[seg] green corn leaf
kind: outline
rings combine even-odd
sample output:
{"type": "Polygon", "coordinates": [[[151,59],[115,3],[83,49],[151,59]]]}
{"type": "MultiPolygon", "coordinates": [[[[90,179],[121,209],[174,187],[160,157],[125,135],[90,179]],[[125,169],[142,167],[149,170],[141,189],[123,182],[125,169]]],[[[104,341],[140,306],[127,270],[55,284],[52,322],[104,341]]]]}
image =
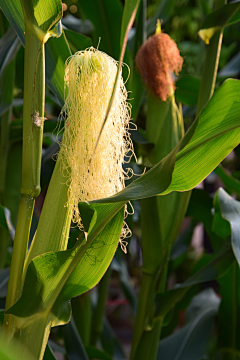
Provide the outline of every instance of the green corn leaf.
{"type": "MultiPolygon", "coordinates": [[[[101,344],[103,348],[104,351],[109,354],[115,359],[123,360],[127,360],[121,345],[114,331],[111,326],[106,317],[104,319],[103,330],[101,334],[101,344]]],[[[89,356],[90,358],[90,353],[89,356]]]]}
{"type": "Polygon", "coordinates": [[[190,216],[198,222],[203,222],[204,228],[208,235],[210,239],[212,247],[216,251],[220,250],[222,243],[222,239],[214,232],[212,227],[213,219],[212,209],[213,207],[213,200],[210,196],[205,190],[199,189],[193,189],[186,215],[187,217],[190,216]]]}
{"type": "Polygon", "coordinates": [[[148,36],[155,32],[157,20],[160,19],[164,22],[171,16],[174,8],[175,2],[175,0],[162,0],[155,14],[150,20],[148,24],[147,29],[148,36]]]}
{"type": "Polygon", "coordinates": [[[17,217],[20,199],[21,194],[20,193],[22,177],[21,171],[22,167],[22,142],[18,142],[12,145],[8,154],[8,158],[6,174],[5,195],[4,202],[5,200],[5,205],[9,210],[11,214],[11,219],[13,224],[15,224],[17,217]]]}
{"type": "Polygon", "coordinates": [[[119,278],[121,282],[122,287],[126,297],[128,300],[131,306],[134,313],[136,313],[137,307],[137,296],[128,273],[126,258],[122,253],[118,252],[114,257],[112,262],[111,265],[111,269],[118,272],[119,274],[119,278]]]}
{"type": "Polygon", "coordinates": [[[70,360],[77,359],[85,360],[89,360],[85,349],[82,341],[79,335],[75,324],[72,318],[69,323],[65,325],[63,329],[63,333],[66,350],[67,355],[70,360]]]}
{"type": "Polygon", "coordinates": [[[224,190],[220,188],[215,197],[215,213],[214,217],[217,221],[215,228],[222,234],[226,233],[227,234],[231,233],[232,247],[236,259],[230,269],[225,276],[218,280],[220,285],[220,294],[222,297],[220,308],[218,324],[219,328],[219,344],[221,348],[227,348],[234,352],[240,349],[238,342],[238,338],[240,333],[240,328],[238,322],[235,320],[239,317],[240,301],[238,287],[240,278],[239,259],[240,252],[239,241],[239,225],[240,203],[227,194],[224,190]]]}
{"type": "Polygon", "coordinates": [[[73,31],[71,30],[64,30],[65,36],[66,34],[67,41],[73,53],[83,50],[92,46],[92,42],[91,38],[73,31]]]}
{"type": "Polygon", "coordinates": [[[65,37],[64,32],[60,38],[50,38],[46,45],[46,80],[47,84],[52,91],[56,96],[58,100],[60,105],[63,106],[65,98],[64,97],[64,84],[65,66],[65,62],[71,54],[68,44],[65,37]]]}
{"type": "Polygon", "coordinates": [[[21,43],[20,40],[11,26],[10,26],[7,32],[1,37],[0,42],[0,75],[1,75],[5,67],[14,59],[19,48],[21,43]]]}
{"type": "Polygon", "coordinates": [[[56,360],[56,358],[50,348],[48,344],[47,346],[44,354],[43,360],[56,360]]]}
{"type": "Polygon", "coordinates": [[[8,230],[7,220],[6,217],[4,209],[4,207],[0,205],[0,224],[4,229],[8,230]]]}
{"type": "Polygon", "coordinates": [[[240,20],[240,15],[239,11],[240,7],[240,3],[238,2],[234,2],[236,3],[232,3],[224,5],[218,9],[209,14],[206,18],[202,26],[202,28],[198,33],[204,42],[208,44],[210,40],[217,30],[224,29],[225,26],[238,21],[240,20]]]}
{"type": "Polygon", "coordinates": [[[0,298],[2,297],[6,297],[8,281],[9,277],[9,273],[10,269],[8,266],[8,268],[0,269],[0,298]]]}
{"type": "Polygon", "coordinates": [[[129,31],[133,24],[136,14],[140,1],[141,0],[126,0],[125,3],[123,15],[121,28],[121,32],[120,45],[121,49],[125,47],[123,46],[126,46],[127,38],[129,31]]]}
{"type": "Polygon", "coordinates": [[[104,121],[97,140],[96,143],[95,148],[95,152],[97,147],[104,127],[111,109],[114,99],[116,95],[117,87],[118,80],[121,75],[122,65],[124,57],[127,44],[127,40],[129,32],[133,24],[136,14],[140,1],[141,0],[126,0],[123,13],[121,29],[120,48],[121,49],[120,53],[118,69],[111,97],[106,113],[104,121]]]}
{"type": "Polygon", "coordinates": [[[221,277],[226,274],[226,273],[234,262],[235,261],[230,242],[226,242],[218,253],[214,256],[212,258],[207,265],[206,265],[186,281],[183,284],[179,285],[174,289],[163,293],[158,294],[156,298],[156,311],[155,316],[164,318],[176,303],[184,296],[191,286],[204,282],[214,280],[221,277]]]}
{"type": "Polygon", "coordinates": [[[233,251],[237,261],[240,266],[240,243],[239,239],[240,233],[240,223],[239,219],[240,215],[240,202],[234,199],[230,196],[221,188],[220,188],[216,197],[220,207],[222,215],[222,217],[230,223],[231,229],[231,238],[233,251]]]}
{"type": "MultiPolygon", "coordinates": [[[[60,0],[21,0],[21,3],[26,24],[24,25],[33,27],[33,31],[37,33],[40,40],[45,43],[50,36],[56,37],[60,36],[62,29],[60,21],[62,17],[62,4],[60,0]]],[[[10,9],[13,11],[13,8],[10,9]]]]}
{"type": "MultiPolygon", "coordinates": [[[[13,60],[5,67],[0,76],[0,115],[1,117],[8,110],[12,103],[13,97],[14,78],[15,76],[15,61],[13,60]]],[[[2,117],[2,121],[7,121],[8,116],[5,116],[5,118],[2,117]]]]}
{"type": "MultiPolygon", "coordinates": [[[[1,340],[0,343],[0,359],[3,360],[21,360],[22,358],[22,351],[24,347],[19,343],[13,341],[11,344],[11,348],[8,343],[7,345],[5,340],[4,342],[2,338],[1,340]]],[[[34,360],[33,356],[28,352],[25,349],[24,358],[26,360],[34,360]]]]}
{"type": "Polygon", "coordinates": [[[69,47],[73,46],[73,50],[79,51],[91,46],[91,39],[87,37],[69,30],[66,30],[66,35],[64,30],[60,38],[50,38],[46,45],[46,75],[47,83],[52,92],[56,95],[60,105],[63,106],[65,101],[64,90],[65,63],[68,57],[72,55],[69,47]],[[70,44],[68,44],[68,37],[70,41],[70,44]]]}
{"type": "Polygon", "coordinates": [[[238,321],[236,321],[240,315],[240,300],[238,288],[239,288],[240,274],[240,270],[236,261],[235,262],[225,276],[218,280],[220,287],[221,304],[220,306],[218,320],[218,330],[219,348],[231,349],[233,352],[237,350],[240,351],[240,345],[238,340],[240,335],[240,325],[238,321]]]}
{"type": "Polygon", "coordinates": [[[187,321],[186,325],[165,339],[160,342],[158,353],[157,360],[186,360],[184,359],[198,360],[202,359],[204,354],[209,337],[214,328],[215,316],[217,314],[220,300],[212,289],[207,289],[200,293],[193,298],[189,307],[186,313],[186,317],[191,317],[187,321]]]}
{"type": "Polygon", "coordinates": [[[18,301],[8,312],[18,316],[18,322],[20,329],[31,322],[31,317],[36,315],[45,317],[52,311],[51,319],[54,325],[63,324],[69,320],[69,315],[67,306],[70,298],[78,295],[87,291],[98,283],[110,264],[117,247],[122,228],[124,213],[123,209],[124,203],[103,206],[98,204],[89,206],[84,203],[80,203],[80,210],[87,216],[82,220],[86,227],[85,235],[88,241],[84,242],[84,236],[81,236],[82,243],[73,249],[59,252],[49,252],[35,258],[30,264],[28,268],[22,296],[18,301]],[[55,291],[51,291],[53,283],[55,291]],[[27,300],[28,307],[25,306],[27,300]],[[89,211],[85,210],[87,206],[89,211]]]}
{"type": "MultiPolygon", "coordinates": [[[[53,92],[57,97],[62,107],[64,103],[64,84],[65,62],[71,54],[69,47],[64,34],[58,38],[52,39],[51,37],[46,44],[46,81],[48,85],[53,92]]],[[[12,0],[9,2],[4,0],[0,0],[0,7],[19,37],[24,46],[25,37],[24,34],[25,30],[25,26],[23,12],[21,7],[20,0],[12,0]]]]}
{"type": "Polygon", "coordinates": [[[11,216],[10,212],[7,208],[0,205],[0,227],[1,225],[4,229],[8,230],[10,235],[12,239],[14,239],[15,231],[15,230],[12,224],[11,220],[11,216]]]}
{"type": "Polygon", "coordinates": [[[121,23],[123,11],[122,4],[120,0],[92,0],[90,2],[83,0],[77,0],[86,17],[91,20],[94,25],[93,40],[94,47],[97,47],[99,42],[99,50],[103,51],[107,53],[111,56],[118,60],[120,52],[120,37],[121,23]]]}
{"type": "Polygon", "coordinates": [[[200,79],[196,77],[187,75],[187,76],[182,77],[178,80],[177,81],[175,85],[176,85],[175,96],[178,101],[188,105],[192,106],[197,104],[198,94],[200,87],[200,79]]]}
{"type": "Polygon", "coordinates": [[[112,360],[114,359],[105,352],[101,351],[94,347],[90,346],[86,348],[86,350],[90,360],[98,359],[99,360],[112,360]]]}
{"type": "Polygon", "coordinates": [[[226,187],[228,189],[235,192],[240,195],[240,181],[229,174],[227,173],[221,165],[219,165],[214,171],[219,177],[222,181],[223,183],[226,187]]]}
{"type": "Polygon", "coordinates": [[[239,115],[240,109],[239,95],[240,89],[240,81],[230,79],[226,81],[211,99],[207,105],[203,110],[199,118],[197,118],[181,141],[173,151],[159,163],[146,173],[132,183],[122,191],[111,197],[104,199],[96,200],[95,203],[106,203],[145,198],[161,194],[166,194],[175,191],[185,191],[190,190],[202,181],[232,150],[240,142],[240,119],[239,115]],[[180,146],[183,149],[177,153],[180,146]]]}
{"type": "Polygon", "coordinates": [[[92,322],[92,309],[91,298],[90,293],[86,293],[79,296],[71,299],[72,314],[78,333],[81,338],[82,341],[85,346],[89,344],[90,342],[90,337],[92,322]]]}
{"type": "Polygon", "coordinates": [[[24,40],[25,36],[24,35],[25,29],[25,25],[23,13],[20,0],[14,0],[10,2],[2,0],[0,0],[0,5],[1,9],[8,20],[19,37],[22,43],[24,44],[24,40]]]}

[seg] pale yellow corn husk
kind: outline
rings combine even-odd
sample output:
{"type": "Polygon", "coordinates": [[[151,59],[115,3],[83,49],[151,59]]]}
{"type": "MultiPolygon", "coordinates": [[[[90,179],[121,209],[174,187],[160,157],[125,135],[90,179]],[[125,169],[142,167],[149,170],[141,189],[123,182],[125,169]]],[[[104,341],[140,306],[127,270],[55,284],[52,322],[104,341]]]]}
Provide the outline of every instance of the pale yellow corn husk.
{"type": "MultiPolygon", "coordinates": [[[[82,223],[78,208],[79,201],[90,201],[96,199],[108,197],[122,190],[125,186],[124,180],[129,174],[130,168],[126,174],[123,170],[124,161],[129,162],[133,152],[133,146],[128,132],[130,119],[130,106],[127,100],[128,94],[121,75],[118,83],[116,95],[94,155],[94,149],[104,120],[111,96],[117,72],[118,63],[106,54],[91,47],[87,50],[78,52],[67,60],[65,74],[65,79],[67,95],[62,113],[66,120],[59,157],[63,174],[69,187],[68,201],[66,205],[72,208],[73,221],[82,229],[82,223]]],[[[130,231],[124,227],[122,238],[130,231]]]]}

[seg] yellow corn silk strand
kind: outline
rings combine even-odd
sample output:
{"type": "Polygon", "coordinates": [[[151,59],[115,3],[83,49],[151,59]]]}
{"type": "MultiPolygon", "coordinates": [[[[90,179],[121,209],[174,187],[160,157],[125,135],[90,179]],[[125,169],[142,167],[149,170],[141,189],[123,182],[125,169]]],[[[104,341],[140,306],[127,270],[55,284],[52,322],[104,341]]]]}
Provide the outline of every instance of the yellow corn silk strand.
{"type": "MultiPolygon", "coordinates": [[[[72,208],[72,220],[82,229],[81,217],[78,208],[79,201],[90,201],[96,199],[108,197],[120,191],[125,187],[124,180],[132,170],[130,168],[126,174],[123,169],[123,162],[129,162],[133,152],[133,145],[129,134],[130,106],[127,101],[128,94],[121,76],[118,82],[116,95],[94,155],[94,149],[104,121],[111,96],[117,72],[118,63],[106,54],[91,47],[87,50],[78,52],[66,61],[65,80],[67,95],[61,115],[66,119],[63,138],[59,155],[62,171],[69,186],[68,201],[66,205],[72,208]]],[[[130,233],[125,223],[120,240],[124,252],[126,249],[123,239],[130,233]]]]}

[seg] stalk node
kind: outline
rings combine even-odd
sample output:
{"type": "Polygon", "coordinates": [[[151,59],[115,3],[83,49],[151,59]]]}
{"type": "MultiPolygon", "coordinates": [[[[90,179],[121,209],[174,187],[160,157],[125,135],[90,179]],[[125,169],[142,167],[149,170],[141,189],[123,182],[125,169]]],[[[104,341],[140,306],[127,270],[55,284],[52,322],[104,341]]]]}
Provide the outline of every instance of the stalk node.
{"type": "Polygon", "coordinates": [[[39,195],[41,191],[41,187],[40,186],[36,186],[32,189],[27,189],[23,188],[22,187],[20,191],[22,195],[27,195],[32,197],[32,199],[34,199],[39,195]]]}

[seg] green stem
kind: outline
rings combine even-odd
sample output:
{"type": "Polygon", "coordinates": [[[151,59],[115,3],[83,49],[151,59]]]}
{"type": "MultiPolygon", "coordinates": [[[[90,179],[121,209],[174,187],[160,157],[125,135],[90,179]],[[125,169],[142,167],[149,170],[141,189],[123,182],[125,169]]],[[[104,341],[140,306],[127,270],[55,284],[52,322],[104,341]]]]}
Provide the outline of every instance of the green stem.
{"type": "Polygon", "coordinates": [[[71,299],[72,311],[73,316],[75,324],[82,341],[83,341],[84,346],[89,346],[90,344],[91,322],[92,324],[92,307],[91,303],[90,292],[88,292],[76,297],[71,299]]]}
{"type": "Polygon", "coordinates": [[[158,319],[154,321],[153,327],[151,331],[145,330],[137,348],[136,352],[133,358],[133,360],[144,360],[148,359],[155,360],[157,357],[159,342],[160,337],[161,335],[161,331],[163,323],[163,319],[158,319]]]}
{"type": "MultiPolygon", "coordinates": [[[[142,342],[146,336],[152,344],[152,350],[157,351],[161,330],[162,322],[154,319],[154,311],[155,305],[154,300],[156,293],[165,291],[169,257],[172,245],[177,235],[187,208],[189,197],[188,193],[174,193],[161,197],[154,197],[142,200],[141,205],[142,242],[143,260],[143,277],[134,329],[133,341],[131,359],[137,358],[135,353],[139,354],[139,347],[142,348],[142,342]]],[[[148,97],[147,131],[149,140],[156,145],[149,155],[153,163],[157,163],[173,149],[183,135],[184,130],[181,112],[176,105],[173,92],[168,102],[162,102],[149,92],[148,97]]],[[[141,354],[141,358],[148,358],[146,353],[142,349],[141,354]]]]}
{"type": "Polygon", "coordinates": [[[91,338],[91,345],[96,346],[98,340],[102,332],[103,326],[103,317],[105,310],[105,305],[108,292],[108,288],[109,282],[111,275],[111,271],[110,266],[107,271],[101,280],[98,286],[98,300],[96,308],[93,315],[92,329],[91,338]]]}
{"type": "MultiPolygon", "coordinates": [[[[41,153],[41,147],[43,128],[44,104],[45,94],[45,61],[44,46],[40,41],[34,31],[26,23],[25,32],[25,49],[24,72],[24,97],[23,120],[23,142],[22,177],[21,198],[19,210],[15,238],[14,242],[10,273],[6,303],[6,309],[9,309],[18,299],[21,293],[24,279],[22,277],[24,264],[27,252],[28,243],[32,217],[34,206],[34,200],[40,192],[40,175],[41,153]]],[[[10,340],[15,331],[14,320],[14,316],[10,315],[5,315],[4,320],[4,329],[5,333],[10,340]]]]}
{"type": "Polygon", "coordinates": [[[151,303],[149,298],[150,294],[154,293],[155,296],[154,286],[155,282],[155,275],[153,274],[143,273],[142,281],[139,295],[137,312],[135,320],[133,336],[132,345],[131,355],[130,360],[134,359],[136,350],[142,334],[144,330],[147,325],[147,315],[149,312],[149,303],[151,303]]]}

